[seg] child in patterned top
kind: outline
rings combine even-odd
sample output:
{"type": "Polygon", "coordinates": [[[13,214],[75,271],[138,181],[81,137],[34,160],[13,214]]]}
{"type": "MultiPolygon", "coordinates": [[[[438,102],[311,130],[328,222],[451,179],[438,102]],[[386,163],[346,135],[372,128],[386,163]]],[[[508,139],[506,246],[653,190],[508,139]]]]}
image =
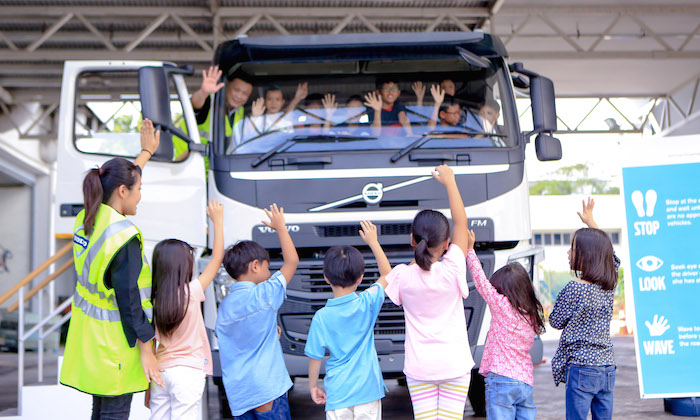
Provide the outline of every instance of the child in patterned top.
{"type": "Polygon", "coordinates": [[[588,227],[575,231],[569,253],[570,267],[578,279],[568,283],[559,294],[549,318],[550,325],[554,328],[563,330],[558,348],[552,362],[555,384],[566,382],[566,419],[586,419],[590,410],[594,419],[612,419],[613,397],[616,368],[614,363],[612,343],[610,337],[610,323],[612,315],[614,291],[617,285],[619,260],[614,253],[610,239],[605,232],[599,229],[593,217],[594,200],[590,199],[583,204],[583,211],[577,214],[588,227]]]}
{"type": "Polygon", "coordinates": [[[473,231],[469,231],[468,239],[467,264],[476,287],[488,305],[493,317],[487,338],[479,372],[485,378],[486,392],[486,411],[488,419],[535,419],[536,408],[533,402],[533,365],[529,351],[532,346],[535,335],[544,331],[543,308],[536,296],[531,280],[526,270],[518,263],[511,263],[497,270],[488,281],[474,249],[475,236],[473,231]]]}

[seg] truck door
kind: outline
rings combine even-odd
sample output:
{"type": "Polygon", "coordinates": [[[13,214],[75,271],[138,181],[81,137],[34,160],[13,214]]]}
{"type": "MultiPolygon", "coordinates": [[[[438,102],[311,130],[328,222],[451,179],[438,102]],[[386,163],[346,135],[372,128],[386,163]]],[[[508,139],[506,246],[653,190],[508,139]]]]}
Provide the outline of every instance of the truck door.
{"type": "MultiPolygon", "coordinates": [[[[133,160],[140,152],[141,98],[139,91],[139,68],[174,68],[162,62],[148,62],[66,61],[62,84],[57,159],[56,196],[56,233],[72,233],[75,216],[83,207],[82,181],[87,171],[117,156],[133,160]]],[[[136,216],[129,217],[143,233],[149,259],[155,242],[168,238],[180,239],[195,247],[206,247],[206,180],[203,156],[196,152],[187,153],[187,142],[184,153],[175,151],[172,141],[179,141],[174,135],[162,132],[160,146],[143,171],[141,197],[136,216]]],[[[182,74],[163,72],[168,84],[158,94],[169,97],[171,126],[182,127],[194,145],[200,142],[195,120],[182,74]]]]}

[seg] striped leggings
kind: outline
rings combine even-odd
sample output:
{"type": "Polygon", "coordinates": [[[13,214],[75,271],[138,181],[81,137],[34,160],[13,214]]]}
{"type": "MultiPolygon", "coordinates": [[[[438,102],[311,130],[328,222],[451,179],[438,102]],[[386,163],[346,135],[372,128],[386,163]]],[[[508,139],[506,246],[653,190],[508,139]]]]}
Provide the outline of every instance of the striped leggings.
{"type": "Polygon", "coordinates": [[[458,378],[444,381],[433,381],[425,382],[407,378],[407,382],[412,402],[415,420],[438,420],[455,419],[462,420],[470,382],[470,373],[458,378]]]}

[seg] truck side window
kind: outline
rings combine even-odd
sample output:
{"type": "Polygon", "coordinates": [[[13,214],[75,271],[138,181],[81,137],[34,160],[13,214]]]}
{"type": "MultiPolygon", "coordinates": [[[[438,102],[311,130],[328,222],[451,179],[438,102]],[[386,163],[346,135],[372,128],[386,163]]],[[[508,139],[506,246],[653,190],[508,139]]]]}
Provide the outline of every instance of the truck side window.
{"type": "MultiPolygon", "coordinates": [[[[82,73],[78,78],[76,91],[74,125],[74,143],[77,150],[85,153],[132,158],[140,153],[140,129],[142,121],[140,98],[138,88],[138,71],[95,71],[82,73]]],[[[181,128],[183,111],[180,101],[171,80],[171,110],[172,124],[181,128]]],[[[176,156],[171,159],[177,161],[176,156]]]]}

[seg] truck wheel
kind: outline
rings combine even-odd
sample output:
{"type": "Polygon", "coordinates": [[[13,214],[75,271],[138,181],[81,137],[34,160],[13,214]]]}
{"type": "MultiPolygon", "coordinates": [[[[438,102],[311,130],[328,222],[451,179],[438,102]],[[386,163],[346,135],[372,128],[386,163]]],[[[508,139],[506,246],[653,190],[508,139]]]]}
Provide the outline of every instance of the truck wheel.
{"type": "Polygon", "coordinates": [[[478,367],[471,370],[471,381],[468,393],[469,400],[476,417],[486,417],[485,402],[485,386],[484,377],[478,373],[478,367]]]}

